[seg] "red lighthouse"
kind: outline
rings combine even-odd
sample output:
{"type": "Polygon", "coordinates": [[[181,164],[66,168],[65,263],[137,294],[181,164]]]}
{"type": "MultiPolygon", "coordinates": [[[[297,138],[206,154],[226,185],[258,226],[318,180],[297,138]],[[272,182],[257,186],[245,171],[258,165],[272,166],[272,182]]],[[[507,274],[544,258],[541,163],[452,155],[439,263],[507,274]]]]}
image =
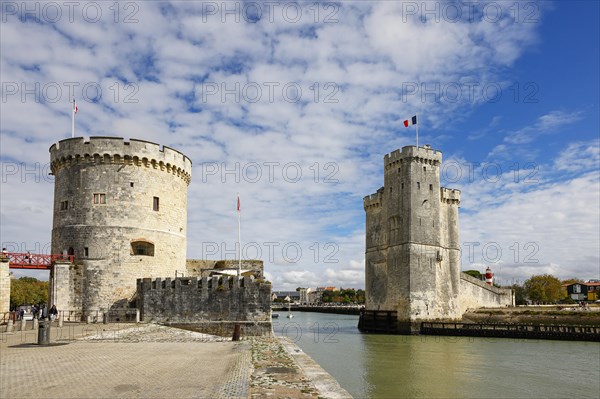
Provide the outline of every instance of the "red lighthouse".
{"type": "Polygon", "coordinates": [[[490,267],[488,267],[486,268],[485,277],[485,282],[490,285],[493,285],[493,273],[490,267]]]}

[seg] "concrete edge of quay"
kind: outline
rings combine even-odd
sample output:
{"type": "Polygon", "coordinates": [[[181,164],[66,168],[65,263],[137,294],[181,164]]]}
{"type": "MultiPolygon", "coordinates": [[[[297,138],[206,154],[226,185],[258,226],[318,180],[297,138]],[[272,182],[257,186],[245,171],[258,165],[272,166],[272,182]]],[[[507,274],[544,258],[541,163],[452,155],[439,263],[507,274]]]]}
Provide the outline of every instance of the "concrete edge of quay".
{"type": "Polygon", "coordinates": [[[327,372],[307,354],[288,338],[284,337],[277,337],[286,351],[302,371],[315,387],[319,393],[319,397],[334,399],[352,399],[352,396],[327,372]]]}

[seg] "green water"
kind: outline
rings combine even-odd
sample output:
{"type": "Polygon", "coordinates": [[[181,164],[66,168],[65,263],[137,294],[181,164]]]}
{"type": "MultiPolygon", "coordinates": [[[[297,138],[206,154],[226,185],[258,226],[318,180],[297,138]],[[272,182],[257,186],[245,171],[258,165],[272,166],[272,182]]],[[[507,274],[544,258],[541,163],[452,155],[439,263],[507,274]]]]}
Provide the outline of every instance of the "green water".
{"type": "Polygon", "coordinates": [[[280,318],[275,320],[274,328],[276,335],[286,335],[314,359],[356,398],[575,398],[600,398],[600,343],[539,340],[525,340],[490,338],[373,335],[360,334],[357,329],[358,316],[297,312],[292,319],[285,318],[286,313],[282,312],[280,318]]]}

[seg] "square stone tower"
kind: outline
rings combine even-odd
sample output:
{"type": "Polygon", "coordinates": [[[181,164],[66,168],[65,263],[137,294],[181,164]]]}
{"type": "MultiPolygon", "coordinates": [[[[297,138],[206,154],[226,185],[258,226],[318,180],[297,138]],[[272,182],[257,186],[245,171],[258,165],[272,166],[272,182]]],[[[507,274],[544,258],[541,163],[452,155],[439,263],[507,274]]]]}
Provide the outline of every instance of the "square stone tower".
{"type": "Polygon", "coordinates": [[[408,146],[384,156],[384,186],[375,193],[364,198],[364,208],[366,212],[366,311],[397,311],[399,329],[408,330],[418,322],[426,320],[459,319],[461,315],[458,301],[460,281],[460,249],[458,223],[458,209],[460,201],[460,191],[440,187],[440,169],[442,154],[428,146],[422,147],[408,146]]]}

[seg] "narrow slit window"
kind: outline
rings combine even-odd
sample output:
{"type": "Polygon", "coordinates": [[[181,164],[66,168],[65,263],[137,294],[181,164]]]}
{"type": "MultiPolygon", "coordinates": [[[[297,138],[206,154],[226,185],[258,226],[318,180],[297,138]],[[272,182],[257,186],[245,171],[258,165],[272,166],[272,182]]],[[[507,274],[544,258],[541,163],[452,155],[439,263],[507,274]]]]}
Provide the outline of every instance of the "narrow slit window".
{"type": "Polygon", "coordinates": [[[159,211],[159,197],[153,197],[153,210],[155,211],[159,211]]]}
{"type": "Polygon", "coordinates": [[[68,208],[68,201],[61,201],[61,204],[60,209],[63,210],[67,210],[68,208]]]}
{"type": "Polygon", "coordinates": [[[433,186],[431,183],[429,186],[429,190],[432,191],[433,191],[433,186]]]}
{"type": "Polygon", "coordinates": [[[89,257],[89,249],[88,247],[84,247],[84,257],[87,257],[85,258],[89,257]]]}
{"type": "Polygon", "coordinates": [[[420,190],[420,182],[417,182],[417,189],[420,190]]]}

